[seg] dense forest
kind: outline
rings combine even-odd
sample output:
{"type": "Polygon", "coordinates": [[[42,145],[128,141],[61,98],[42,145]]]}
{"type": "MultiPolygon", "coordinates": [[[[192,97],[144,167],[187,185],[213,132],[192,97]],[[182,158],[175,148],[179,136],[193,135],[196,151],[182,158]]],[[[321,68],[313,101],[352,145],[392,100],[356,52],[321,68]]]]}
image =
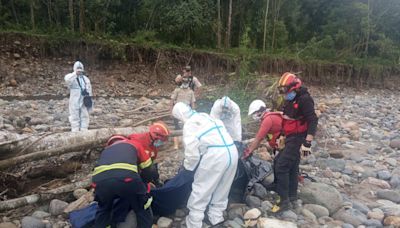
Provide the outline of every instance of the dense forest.
{"type": "Polygon", "coordinates": [[[251,52],[301,59],[313,59],[345,63],[370,62],[387,65],[395,65],[400,63],[400,0],[395,0],[0,0],[0,29],[4,31],[27,31],[38,34],[55,34],[92,37],[102,37],[116,39],[126,39],[136,42],[151,44],[165,44],[223,51],[245,50],[251,52]]]}

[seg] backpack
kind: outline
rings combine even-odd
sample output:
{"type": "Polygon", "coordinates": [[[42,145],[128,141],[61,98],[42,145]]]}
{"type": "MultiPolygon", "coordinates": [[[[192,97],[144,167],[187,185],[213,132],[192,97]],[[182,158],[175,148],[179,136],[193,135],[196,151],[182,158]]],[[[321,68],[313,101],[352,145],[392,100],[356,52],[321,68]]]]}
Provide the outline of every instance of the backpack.
{"type": "Polygon", "coordinates": [[[86,84],[84,88],[81,86],[78,76],[77,79],[79,86],[81,89],[81,94],[83,97],[83,103],[86,108],[92,108],[93,104],[92,98],[86,89],[86,84]]]}

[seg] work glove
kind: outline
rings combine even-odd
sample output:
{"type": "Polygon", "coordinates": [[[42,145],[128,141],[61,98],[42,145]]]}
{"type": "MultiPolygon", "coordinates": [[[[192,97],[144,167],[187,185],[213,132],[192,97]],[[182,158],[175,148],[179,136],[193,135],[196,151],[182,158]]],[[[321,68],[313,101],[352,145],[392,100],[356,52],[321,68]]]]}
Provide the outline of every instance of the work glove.
{"type": "Polygon", "coordinates": [[[304,158],[310,155],[311,153],[311,142],[309,141],[305,141],[301,146],[300,150],[300,154],[301,158],[304,158]]]}
{"type": "Polygon", "coordinates": [[[243,153],[242,159],[243,158],[244,159],[248,158],[251,154],[250,150],[248,149],[250,148],[246,148],[243,153]]]}

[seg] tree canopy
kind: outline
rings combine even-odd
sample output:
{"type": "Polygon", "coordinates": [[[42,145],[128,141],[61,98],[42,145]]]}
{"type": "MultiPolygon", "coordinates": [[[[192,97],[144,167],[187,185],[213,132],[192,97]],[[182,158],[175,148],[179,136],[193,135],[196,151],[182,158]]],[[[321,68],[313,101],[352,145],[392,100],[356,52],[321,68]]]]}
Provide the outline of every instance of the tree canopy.
{"type": "Polygon", "coordinates": [[[241,48],[245,42],[246,49],[261,53],[287,55],[294,58],[307,59],[318,59],[339,62],[370,61],[393,65],[400,63],[400,0],[167,0],[0,0],[0,30],[31,31],[35,33],[65,33],[130,38],[143,42],[154,41],[184,46],[225,51],[241,48]]]}

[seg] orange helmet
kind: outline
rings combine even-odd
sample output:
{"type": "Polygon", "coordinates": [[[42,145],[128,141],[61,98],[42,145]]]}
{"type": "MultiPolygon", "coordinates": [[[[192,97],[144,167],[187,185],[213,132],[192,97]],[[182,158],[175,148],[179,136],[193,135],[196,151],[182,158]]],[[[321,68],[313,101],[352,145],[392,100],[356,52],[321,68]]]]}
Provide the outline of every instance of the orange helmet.
{"type": "Polygon", "coordinates": [[[287,72],[281,76],[281,77],[278,83],[278,89],[281,94],[285,94],[297,89],[301,87],[302,83],[300,79],[295,75],[291,73],[287,72]]]}
{"type": "Polygon", "coordinates": [[[155,140],[160,139],[158,140],[165,141],[166,141],[170,133],[167,126],[164,122],[161,121],[153,123],[149,128],[149,131],[152,139],[155,140]]]}
{"type": "Polygon", "coordinates": [[[128,139],[124,136],[122,135],[112,135],[114,136],[110,137],[106,144],[106,146],[109,146],[119,141],[120,141],[128,139]]]}

